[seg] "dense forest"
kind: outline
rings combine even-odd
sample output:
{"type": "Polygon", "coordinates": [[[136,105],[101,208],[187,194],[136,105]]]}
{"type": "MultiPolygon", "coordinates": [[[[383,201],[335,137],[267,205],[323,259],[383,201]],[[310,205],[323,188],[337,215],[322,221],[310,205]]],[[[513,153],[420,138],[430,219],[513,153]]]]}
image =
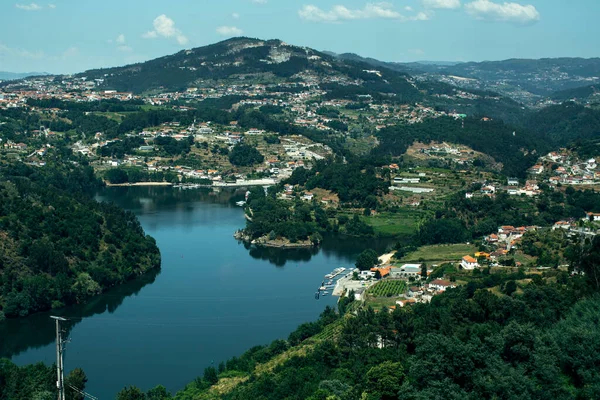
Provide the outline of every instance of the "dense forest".
{"type": "Polygon", "coordinates": [[[386,193],[388,188],[383,179],[379,178],[376,173],[377,160],[370,158],[352,158],[345,162],[340,158],[335,158],[316,161],[312,169],[297,168],[286,182],[292,185],[303,185],[308,189],[321,188],[329,190],[337,194],[341,202],[353,205],[375,209],[377,205],[377,196],[386,193]]]}
{"type": "Polygon", "coordinates": [[[379,146],[374,150],[375,154],[398,156],[404,154],[409,146],[416,141],[428,142],[433,141],[444,141],[466,145],[476,150],[492,156],[496,161],[503,163],[503,172],[507,175],[524,177],[527,168],[534,164],[539,156],[546,153],[552,149],[552,142],[541,134],[521,130],[500,121],[485,121],[475,118],[468,118],[463,121],[447,117],[424,121],[418,124],[397,126],[382,129],[377,135],[380,141],[379,146]]]}
{"type": "Polygon", "coordinates": [[[17,163],[0,167],[0,267],[0,317],[15,317],[81,302],[115,285],[125,282],[160,266],[160,255],[154,239],[146,235],[134,215],[114,205],[96,202],[92,197],[99,184],[90,167],[81,167],[74,164],[49,163],[43,168],[35,168],[17,163]]]}
{"type": "Polygon", "coordinates": [[[600,138],[600,110],[582,106],[571,102],[567,102],[560,105],[552,106],[547,107],[531,115],[525,119],[524,124],[528,129],[541,135],[545,135],[557,147],[565,146],[574,142],[600,138]]]}
{"type": "Polygon", "coordinates": [[[295,202],[293,208],[284,200],[276,199],[274,190],[267,194],[260,188],[252,188],[250,192],[247,203],[249,216],[244,231],[253,238],[257,238],[267,235],[270,240],[283,237],[294,243],[300,240],[310,240],[317,245],[322,239],[319,231],[328,228],[328,217],[323,209],[299,200],[295,202]]]}

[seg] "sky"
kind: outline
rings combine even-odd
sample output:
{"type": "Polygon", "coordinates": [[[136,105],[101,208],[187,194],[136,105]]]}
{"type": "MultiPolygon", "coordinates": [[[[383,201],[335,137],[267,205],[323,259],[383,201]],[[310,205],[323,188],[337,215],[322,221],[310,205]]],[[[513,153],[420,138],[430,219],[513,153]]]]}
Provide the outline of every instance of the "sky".
{"type": "Polygon", "coordinates": [[[496,0],[389,0],[384,2],[357,0],[37,0],[1,0],[0,5],[0,71],[23,72],[75,73],[94,68],[125,65],[175,53],[183,49],[203,46],[236,36],[245,36],[266,39],[281,39],[287,43],[340,53],[349,52],[386,61],[407,62],[424,60],[443,61],[477,61],[516,58],[569,57],[600,57],[600,24],[596,23],[600,12],[600,0],[516,0],[507,2],[496,0]]]}

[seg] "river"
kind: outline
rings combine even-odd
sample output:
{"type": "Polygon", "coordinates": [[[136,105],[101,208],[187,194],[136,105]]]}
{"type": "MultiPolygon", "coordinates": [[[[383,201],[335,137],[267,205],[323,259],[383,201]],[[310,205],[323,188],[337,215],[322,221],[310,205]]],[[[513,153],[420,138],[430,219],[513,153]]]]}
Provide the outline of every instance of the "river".
{"type": "Polygon", "coordinates": [[[70,340],[65,355],[65,370],[82,367],[89,378],[86,391],[100,399],[114,399],[117,392],[127,385],[135,385],[145,390],[160,384],[175,392],[201,374],[206,367],[239,355],[253,346],[284,338],[301,323],[315,320],[327,305],[334,306],[337,299],[330,296],[315,300],[314,294],[325,274],[340,266],[350,267],[359,253],[369,245],[382,252],[390,241],[369,241],[326,236],[321,249],[297,249],[291,250],[250,248],[232,238],[233,233],[244,225],[243,210],[234,203],[243,198],[243,191],[181,190],[163,187],[109,187],[97,196],[100,201],[112,201],[137,215],[146,232],[156,239],[162,255],[161,272],[148,275],[94,298],[90,303],[0,323],[0,357],[8,357],[20,365],[41,361],[50,364],[55,361],[55,326],[49,315],[61,315],[71,319],[68,328],[70,340]]]}

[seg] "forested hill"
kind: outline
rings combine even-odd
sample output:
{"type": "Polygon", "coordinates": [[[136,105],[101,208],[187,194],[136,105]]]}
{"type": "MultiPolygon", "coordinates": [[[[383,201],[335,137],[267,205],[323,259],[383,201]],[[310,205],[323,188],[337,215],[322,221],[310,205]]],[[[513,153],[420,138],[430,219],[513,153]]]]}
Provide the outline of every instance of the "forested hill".
{"type": "Polygon", "coordinates": [[[567,101],[574,100],[582,102],[600,103],[600,84],[596,84],[594,85],[584,86],[555,92],[551,96],[552,100],[563,101],[567,101]]]}
{"type": "Polygon", "coordinates": [[[352,84],[355,88],[344,95],[355,97],[359,95],[381,96],[381,93],[397,96],[400,102],[418,101],[423,99],[423,95],[417,87],[411,83],[408,75],[390,70],[381,71],[377,74],[366,72],[371,66],[365,63],[347,62],[309,48],[289,45],[278,40],[263,40],[247,38],[234,38],[203,47],[180,51],[175,54],[136,64],[122,67],[87,71],[78,75],[90,79],[102,79],[102,88],[139,93],[158,90],[163,91],[184,91],[190,87],[202,86],[205,81],[223,81],[244,83],[253,80],[257,80],[266,84],[276,84],[284,80],[301,81],[296,75],[302,73],[322,78],[321,83],[327,83],[329,77],[331,85],[330,90],[342,85],[352,84]],[[356,84],[364,81],[364,85],[356,84]]]}
{"type": "Polygon", "coordinates": [[[114,205],[96,202],[90,194],[96,189],[98,184],[90,167],[81,167],[70,163],[60,164],[49,163],[43,168],[35,168],[19,163],[0,166],[0,317],[16,317],[80,302],[100,293],[108,288],[160,267],[160,254],[153,238],[146,236],[135,216],[114,205]]]}
{"type": "Polygon", "coordinates": [[[507,175],[524,176],[526,169],[535,163],[539,156],[552,149],[553,142],[542,133],[520,129],[506,124],[500,121],[485,121],[475,118],[467,118],[463,122],[449,117],[423,121],[423,123],[404,126],[394,126],[383,129],[377,133],[380,144],[373,152],[377,154],[399,156],[405,153],[407,148],[415,141],[429,142],[434,141],[446,141],[464,144],[476,150],[492,156],[495,160],[503,164],[503,172],[507,175]]]}
{"type": "Polygon", "coordinates": [[[356,100],[361,96],[370,96],[375,100],[385,100],[392,103],[404,104],[424,101],[433,106],[439,106],[464,112],[490,113],[495,116],[521,115],[520,106],[511,100],[490,92],[476,92],[457,101],[447,101],[448,97],[456,95],[457,89],[441,82],[426,80],[417,80],[405,73],[380,65],[375,69],[367,62],[339,58],[309,48],[290,45],[278,40],[263,40],[247,38],[235,38],[203,47],[180,51],[175,54],[136,64],[114,68],[91,70],[77,75],[89,80],[94,79],[101,83],[99,88],[140,93],[171,91],[184,91],[191,87],[202,87],[211,83],[244,84],[258,82],[275,87],[281,82],[296,83],[324,90],[326,99],[339,99],[356,100]]]}
{"type": "Polygon", "coordinates": [[[524,120],[523,125],[532,131],[539,135],[543,135],[557,147],[569,145],[575,142],[596,139],[600,138],[600,110],[576,104],[572,102],[567,102],[560,105],[547,107],[535,113],[530,115],[524,120]]]}

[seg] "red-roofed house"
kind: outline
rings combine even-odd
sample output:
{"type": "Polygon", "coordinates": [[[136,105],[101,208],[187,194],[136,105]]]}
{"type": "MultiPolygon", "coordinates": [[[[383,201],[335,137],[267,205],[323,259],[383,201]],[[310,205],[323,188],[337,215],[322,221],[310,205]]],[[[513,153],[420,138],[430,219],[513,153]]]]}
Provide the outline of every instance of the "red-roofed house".
{"type": "Polygon", "coordinates": [[[460,265],[466,270],[472,270],[480,266],[478,264],[476,259],[468,255],[463,257],[460,265]]]}

